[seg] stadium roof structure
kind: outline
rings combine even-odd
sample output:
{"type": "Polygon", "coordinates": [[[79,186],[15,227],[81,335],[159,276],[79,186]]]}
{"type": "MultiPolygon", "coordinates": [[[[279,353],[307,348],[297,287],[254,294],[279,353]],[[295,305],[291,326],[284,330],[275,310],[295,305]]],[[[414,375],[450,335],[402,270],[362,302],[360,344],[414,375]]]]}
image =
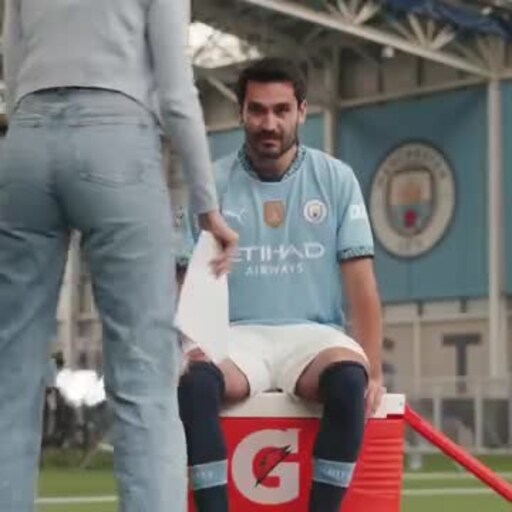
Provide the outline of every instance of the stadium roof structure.
{"type": "Polygon", "coordinates": [[[323,61],[336,49],[349,48],[371,60],[383,50],[389,54],[399,51],[448,66],[472,76],[491,78],[501,75],[505,67],[507,42],[512,41],[512,0],[193,0],[193,19],[215,29],[217,36],[212,36],[199,52],[204,60],[196,63],[199,69],[216,67],[211,62],[204,66],[207,45],[218,47],[224,33],[237,36],[241,42],[234,63],[240,62],[245,51],[247,59],[259,53],[266,54],[285,53],[309,61],[323,61]]]}
{"type": "MultiPolygon", "coordinates": [[[[193,22],[191,34],[191,52],[198,76],[205,79],[224,94],[233,98],[232,90],[224,84],[220,70],[263,55],[282,54],[292,55],[303,62],[321,67],[331,62],[333,52],[342,49],[350,49],[367,60],[377,62],[381,55],[391,56],[398,51],[445,65],[460,71],[467,77],[493,78],[507,74],[512,77],[512,70],[506,67],[507,52],[512,52],[507,42],[512,41],[512,0],[192,0],[193,22]]],[[[3,13],[4,0],[0,0],[0,13],[3,13]]]]}

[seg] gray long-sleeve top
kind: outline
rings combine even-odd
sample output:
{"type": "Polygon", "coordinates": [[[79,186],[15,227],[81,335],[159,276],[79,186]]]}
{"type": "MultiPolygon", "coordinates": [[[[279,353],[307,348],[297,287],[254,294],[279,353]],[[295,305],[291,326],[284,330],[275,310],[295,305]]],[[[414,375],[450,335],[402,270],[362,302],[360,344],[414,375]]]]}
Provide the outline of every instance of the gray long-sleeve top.
{"type": "Polygon", "coordinates": [[[171,136],[181,157],[189,186],[191,209],[195,214],[217,209],[217,198],[213,182],[210,159],[202,112],[193,78],[192,68],[186,54],[186,33],[190,12],[189,0],[6,0],[4,23],[4,68],[8,116],[22,97],[37,90],[60,87],[81,87],[102,88],[122,92],[154,110],[152,100],[156,91],[159,105],[159,115],[166,133],[171,136]]]}

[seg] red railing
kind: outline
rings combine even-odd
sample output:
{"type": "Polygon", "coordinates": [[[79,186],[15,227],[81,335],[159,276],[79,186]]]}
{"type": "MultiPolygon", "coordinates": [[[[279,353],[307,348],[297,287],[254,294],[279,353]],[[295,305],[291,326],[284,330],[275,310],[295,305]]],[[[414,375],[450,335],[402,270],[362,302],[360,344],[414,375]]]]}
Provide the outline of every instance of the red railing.
{"type": "Polygon", "coordinates": [[[410,407],[406,406],[404,417],[408,425],[432,444],[437,447],[445,454],[450,457],[470,472],[485,484],[511,503],[512,501],[512,484],[506,481],[447,437],[432,426],[410,407]]]}

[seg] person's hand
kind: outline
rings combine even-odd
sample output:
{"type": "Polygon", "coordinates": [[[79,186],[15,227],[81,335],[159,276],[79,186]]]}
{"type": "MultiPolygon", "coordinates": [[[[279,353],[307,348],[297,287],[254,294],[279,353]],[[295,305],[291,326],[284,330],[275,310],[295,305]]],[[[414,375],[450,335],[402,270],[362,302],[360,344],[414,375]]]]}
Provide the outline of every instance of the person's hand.
{"type": "Polygon", "coordinates": [[[229,272],[232,262],[236,255],[238,242],[238,234],[230,228],[223,217],[218,210],[200,214],[198,217],[200,228],[210,232],[218,242],[221,250],[220,254],[211,262],[212,269],[216,276],[218,277],[229,272]]]}
{"type": "Polygon", "coordinates": [[[381,373],[374,375],[370,375],[368,386],[366,392],[366,417],[367,419],[373,416],[379,407],[386,390],[383,385],[383,381],[382,374],[381,373]]]}

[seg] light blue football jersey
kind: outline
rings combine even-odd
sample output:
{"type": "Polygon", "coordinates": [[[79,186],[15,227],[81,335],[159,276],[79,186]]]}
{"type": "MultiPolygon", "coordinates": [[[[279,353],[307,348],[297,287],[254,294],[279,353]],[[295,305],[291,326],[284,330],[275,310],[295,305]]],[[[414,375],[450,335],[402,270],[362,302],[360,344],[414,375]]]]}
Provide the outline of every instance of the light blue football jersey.
{"type": "Polygon", "coordinates": [[[283,179],[278,182],[263,182],[256,177],[243,149],[216,162],[215,171],[222,212],[230,226],[240,234],[239,250],[236,262],[229,278],[230,318],[234,324],[265,324],[269,325],[311,322],[343,326],[341,281],[339,263],[344,260],[373,255],[373,239],[366,209],[359,184],[350,167],[320,151],[300,145],[297,157],[283,179]]]}

